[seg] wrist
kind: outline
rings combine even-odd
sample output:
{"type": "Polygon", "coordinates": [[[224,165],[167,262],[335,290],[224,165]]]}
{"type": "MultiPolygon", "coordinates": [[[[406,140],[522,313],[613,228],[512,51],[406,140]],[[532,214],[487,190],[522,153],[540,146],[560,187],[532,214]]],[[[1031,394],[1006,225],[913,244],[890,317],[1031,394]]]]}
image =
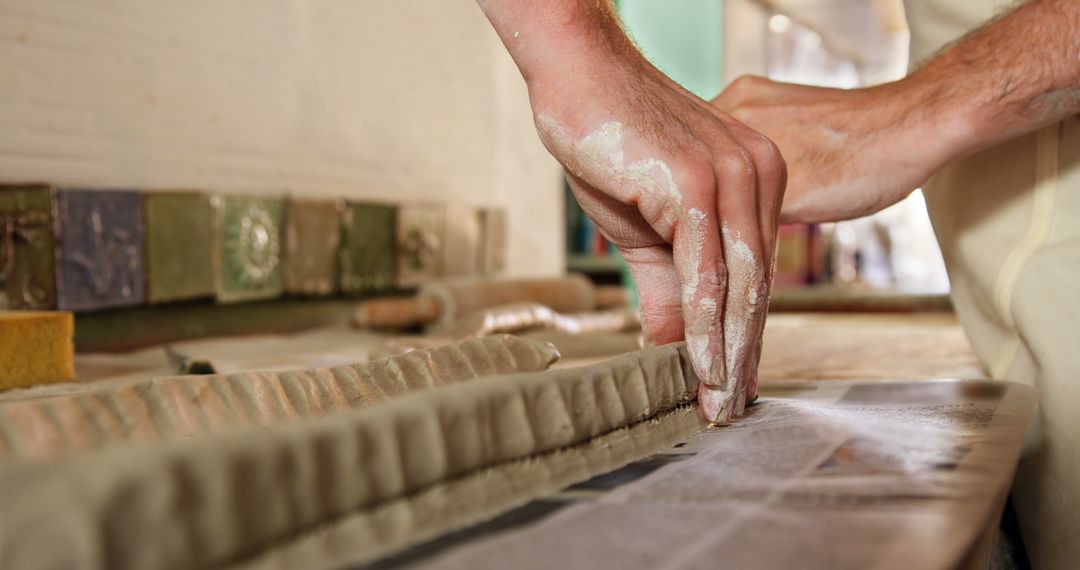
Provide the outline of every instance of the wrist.
{"type": "Polygon", "coordinates": [[[903,80],[905,87],[903,96],[915,104],[912,114],[921,125],[923,134],[936,140],[934,147],[940,156],[940,167],[971,154],[983,146],[987,138],[992,136],[990,130],[997,114],[992,108],[994,102],[986,100],[969,85],[961,85],[957,82],[966,81],[962,75],[938,72],[931,67],[916,72],[903,80]]]}
{"type": "Polygon", "coordinates": [[[581,2],[577,0],[558,0],[545,2],[539,6],[527,1],[513,0],[506,2],[489,0],[480,4],[531,90],[537,85],[556,84],[573,77],[587,77],[581,73],[598,73],[618,60],[618,56],[638,55],[621,29],[611,4],[604,2],[581,2]]]}
{"type": "Polygon", "coordinates": [[[978,139],[977,117],[968,100],[961,94],[955,92],[949,79],[917,72],[901,80],[875,88],[887,91],[889,99],[895,102],[895,120],[897,125],[901,126],[900,147],[906,149],[908,157],[935,171],[973,151],[978,139]]]}

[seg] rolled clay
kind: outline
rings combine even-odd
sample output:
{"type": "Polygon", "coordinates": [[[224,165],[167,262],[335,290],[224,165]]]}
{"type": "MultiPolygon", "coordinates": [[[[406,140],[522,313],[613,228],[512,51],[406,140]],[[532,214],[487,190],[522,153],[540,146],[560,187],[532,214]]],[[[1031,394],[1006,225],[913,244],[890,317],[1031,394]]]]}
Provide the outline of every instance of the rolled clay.
{"type": "Polygon", "coordinates": [[[431,331],[435,335],[456,339],[475,338],[501,333],[511,333],[540,328],[571,334],[585,334],[603,332],[619,332],[640,329],[640,319],[636,311],[626,309],[573,313],[560,313],[546,306],[535,303],[518,303],[491,308],[464,315],[451,324],[431,331]]]}
{"type": "Polygon", "coordinates": [[[420,389],[459,382],[487,375],[546,370],[559,356],[551,345],[509,336],[494,336],[413,352],[381,360],[331,368],[277,372],[257,372],[222,375],[167,377],[147,380],[88,384],[79,391],[26,400],[0,401],[0,459],[7,455],[42,457],[70,451],[94,449],[109,443],[154,441],[165,437],[185,436],[249,425],[267,425],[277,421],[313,416],[359,408],[420,389]]]}
{"type": "Polygon", "coordinates": [[[482,279],[454,279],[428,283],[421,288],[415,297],[374,299],[360,303],[353,312],[352,324],[358,328],[407,328],[417,325],[448,326],[462,315],[498,306],[519,303],[538,303],[558,312],[581,312],[628,306],[629,292],[624,287],[596,286],[582,275],[573,274],[561,277],[541,279],[500,280],[482,279]]]}
{"type": "Polygon", "coordinates": [[[411,495],[433,485],[489,467],[571,446],[652,418],[694,400],[698,382],[683,346],[671,345],[631,353],[591,367],[483,378],[432,390],[424,390],[374,406],[327,416],[186,439],[172,439],[153,446],[119,446],[41,461],[0,462],[0,566],[9,567],[150,568],[163,569],[218,566],[259,552],[276,542],[342,516],[411,495]]]}

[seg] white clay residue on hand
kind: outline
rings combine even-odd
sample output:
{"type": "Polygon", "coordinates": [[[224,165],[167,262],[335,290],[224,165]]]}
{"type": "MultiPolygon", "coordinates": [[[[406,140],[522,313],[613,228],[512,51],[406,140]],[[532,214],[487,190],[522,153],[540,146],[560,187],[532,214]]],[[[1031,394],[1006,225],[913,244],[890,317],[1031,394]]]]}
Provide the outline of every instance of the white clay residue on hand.
{"type": "MultiPolygon", "coordinates": [[[[736,395],[741,396],[750,379],[739,375],[739,356],[746,351],[748,341],[757,341],[747,338],[751,322],[755,319],[762,306],[759,297],[759,284],[763,279],[763,269],[749,246],[736,231],[723,224],[721,232],[729,268],[729,287],[724,317],[725,321],[725,343],[726,365],[729,377],[737,387],[736,395]]],[[[739,414],[746,402],[741,400],[735,403],[734,413],[739,414]]]]}
{"type": "MultiPolygon", "coordinates": [[[[683,307],[690,306],[699,292],[700,277],[702,272],[702,248],[708,226],[707,215],[698,208],[691,208],[688,213],[688,222],[693,243],[688,255],[680,260],[675,261],[686,266],[678,268],[680,274],[685,276],[681,290],[683,307]]],[[[693,323],[687,323],[685,338],[692,361],[699,371],[710,372],[711,366],[708,355],[708,347],[712,323],[716,322],[718,305],[716,299],[707,297],[699,300],[699,304],[706,317],[693,323]]]]}
{"type": "Polygon", "coordinates": [[[646,195],[659,200],[664,204],[665,219],[660,222],[675,223],[681,197],[671,170],[664,161],[654,158],[645,158],[629,164],[625,164],[623,125],[616,121],[606,122],[580,140],[575,140],[565,127],[548,115],[540,114],[536,119],[537,128],[542,138],[553,152],[572,173],[616,193],[615,197],[626,201],[635,194],[646,195]]]}
{"type": "MultiPolygon", "coordinates": [[[[682,209],[682,200],[671,169],[664,161],[653,157],[643,158],[628,164],[625,157],[623,125],[616,121],[606,122],[578,141],[561,123],[546,114],[539,114],[536,120],[538,130],[546,145],[570,172],[625,203],[637,203],[640,209],[645,203],[656,214],[651,225],[656,232],[668,240],[682,239],[682,254],[674,260],[682,280],[681,299],[683,307],[693,307],[700,317],[688,324],[685,336],[689,352],[697,370],[707,374],[716,368],[709,358],[710,333],[717,323],[720,300],[709,297],[700,298],[703,242],[710,229],[707,214],[698,208],[682,209]],[[689,232],[677,238],[674,229],[680,225],[689,232]]],[[[629,234],[634,228],[606,227],[609,232],[617,236],[624,230],[629,234]]],[[[731,396],[729,387],[724,395],[727,399],[731,396]]],[[[618,220],[608,220],[610,225],[618,220]]]]}
{"type": "MultiPolygon", "coordinates": [[[[653,230],[669,241],[679,240],[681,253],[674,261],[682,283],[680,293],[683,307],[691,307],[698,317],[687,323],[685,337],[690,355],[697,371],[716,375],[718,368],[722,386],[713,386],[712,397],[724,402],[723,421],[729,415],[740,415],[745,402],[742,394],[751,379],[739,377],[740,357],[756,339],[749,339],[750,327],[764,306],[761,287],[764,277],[763,267],[741,236],[725,224],[720,228],[728,277],[726,296],[724,300],[701,296],[703,243],[710,229],[707,214],[698,208],[682,209],[682,198],[669,165],[660,159],[650,157],[626,163],[623,125],[616,121],[608,121],[578,140],[560,123],[549,115],[539,114],[536,120],[538,131],[550,151],[562,161],[568,171],[624,203],[638,205],[639,210],[648,205],[653,230]],[[709,361],[710,333],[720,317],[721,300],[723,303],[723,356],[714,363],[709,361]]],[[[618,217],[607,217],[604,228],[614,236],[633,236],[637,228],[620,226],[618,217]]]]}

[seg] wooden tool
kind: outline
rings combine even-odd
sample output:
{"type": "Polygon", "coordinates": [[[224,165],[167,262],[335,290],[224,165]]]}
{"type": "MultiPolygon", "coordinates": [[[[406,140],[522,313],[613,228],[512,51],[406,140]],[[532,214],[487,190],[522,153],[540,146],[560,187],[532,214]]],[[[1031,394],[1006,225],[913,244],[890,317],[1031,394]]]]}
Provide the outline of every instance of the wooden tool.
{"type": "Polygon", "coordinates": [[[571,275],[563,277],[539,279],[497,280],[479,280],[469,279],[435,282],[424,285],[414,297],[378,299],[361,303],[353,312],[352,323],[356,328],[404,328],[419,325],[443,325],[454,321],[458,316],[477,310],[515,303],[538,303],[558,312],[567,313],[583,312],[626,305],[629,300],[628,290],[617,286],[596,286],[582,275],[571,275]]]}

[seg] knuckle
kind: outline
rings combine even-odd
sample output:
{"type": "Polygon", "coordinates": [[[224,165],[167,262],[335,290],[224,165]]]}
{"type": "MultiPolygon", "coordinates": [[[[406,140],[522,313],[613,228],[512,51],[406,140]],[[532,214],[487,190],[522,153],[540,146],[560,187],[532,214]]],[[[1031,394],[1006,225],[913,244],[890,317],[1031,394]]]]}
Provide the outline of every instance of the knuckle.
{"type": "Polygon", "coordinates": [[[778,146],[764,134],[755,133],[744,141],[744,146],[753,158],[758,176],[764,180],[768,186],[783,186],[787,175],[787,166],[778,146]]]}
{"type": "Polygon", "coordinates": [[[757,114],[754,107],[744,103],[742,103],[729,110],[730,116],[741,123],[749,125],[755,123],[757,114]]]}
{"type": "Polygon", "coordinates": [[[748,151],[744,148],[739,147],[728,152],[721,156],[717,163],[717,170],[726,183],[743,185],[748,184],[754,184],[756,180],[756,168],[753,159],[748,151]]]}
{"type": "Polygon", "coordinates": [[[716,182],[715,178],[715,174],[706,161],[699,161],[685,169],[688,183],[694,188],[707,187],[713,186],[716,182]]]}
{"type": "Polygon", "coordinates": [[[719,100],[724,108],[730,111],[739,107],[743,104],[746,99],[752,97],[760,81],[760,77],[749,75],[741,75],[728,84],[721,94],[719,100]]]}
{"type": "Polygon", "coordinates": [[[763,311],[766,306],[769,293],[768,287],[763,279],[755,282],[750,289],[748,293],[748,312],[752,315],[763,311]]]}
{"type": "Polygon", "coordinates": [[[718,263],[717,266],[715,280],[716,278],[716,287],[719,292],[723,293],[727,290],[729,278],[729,272],[725,263],[718,263]]]}
{"type": "Polygon", "coordinates": [[[735,80],[733,80],[729,88],[739,92],[743,92],[748,91],[760,86],[763,78],[759,76],[747,74],[738,76],[735,80]]]}
{"type": "Polygon", "coordinates": [[[717,185],[717,174],[707,160],[702,160],[683,168],[681,172],[687,193],[693,198],[691,203],[706,205],[711,204],[715,197],[715,192],[717,185]]]}
{"type": "Polygon", "coordinates": [[[786,168],[786,164],[779,148],[772,140],[765,136],[759,134],[754,138],[753,145],[755,158],[758,164],[758,169],[779,170],[786,168]]]}

